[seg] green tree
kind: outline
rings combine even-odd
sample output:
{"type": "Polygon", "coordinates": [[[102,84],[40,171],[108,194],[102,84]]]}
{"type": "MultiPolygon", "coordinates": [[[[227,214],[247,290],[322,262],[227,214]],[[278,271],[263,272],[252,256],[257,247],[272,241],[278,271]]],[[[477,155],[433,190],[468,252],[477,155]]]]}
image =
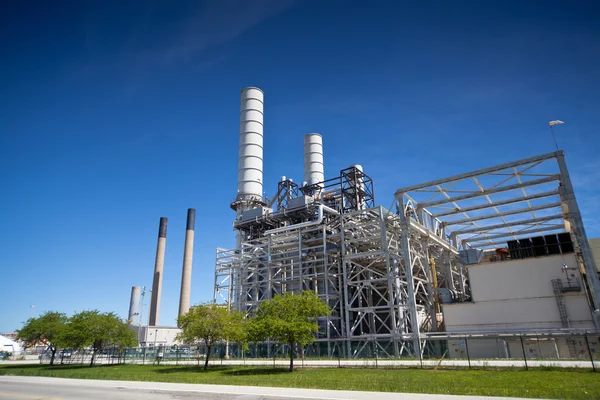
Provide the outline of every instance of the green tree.
{"type": "Polygon", "coordinates": [[[282,295],[277,295],[270,300],[261,303],[256,314],[249,324],[249,331],[251,339],[255,341],[261,341],[269,338],[277,342],[288,344],[290,348],[290,372],[294,372],[294,348],[296,344],[303,346],[314,341],[319,328],[316,321],[318,317],[329,315],[331,311],[327,305],[313,292],[306,291],[299,294],[286,293],[282,295]]]}
{"type": "Polygon", "coordinates": [[[102,313],[98,310],[88,310],[76,314],[71,317],[64,331],[63,343],[68,343],[70,347],[81,349],[91,347],[92,351],[92,355],[89,367],[93,366],[97,352],[105,347],[112,346],[116,346],[120,348],[136,346],[138,342],[136,333],[128,327],[126,323],[119,318],[115,313],[110,312],[106,313],[102,313]]]}
{"type": "Polygon", "coordinates": [[[66,314],[52,311],[48,311],[36,318],[30,318],[18,332],[17,338],[26,343],[26,347],[33,346],[37,343],[40,342],[47,346],[51,353],[50,365],[54,365],[55,355],[58,349],[63,346],[61,341],[63,332],[68,319],[66,314]]]}
{"type": "Polygon", "coordinates": [[[247,335],[243,315],[235,310],[229,310],[223,306],[209,303],[193,306],[186,314],[179,316],[177,322],[182,331],[177,335],[177,339],[187,344],[198,345],[203,342],[207,348],[207,352],[205,360],[204,369],[207,369],[211,352],[214,345],[220,341],[233,341],[245,345],[247,335]]]}

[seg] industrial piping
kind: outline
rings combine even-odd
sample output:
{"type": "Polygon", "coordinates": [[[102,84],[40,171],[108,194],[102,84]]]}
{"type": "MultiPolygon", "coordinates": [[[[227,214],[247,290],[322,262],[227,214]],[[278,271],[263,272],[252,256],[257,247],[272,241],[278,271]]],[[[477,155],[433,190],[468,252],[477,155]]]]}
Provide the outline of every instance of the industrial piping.
{"type": "Polygon", "coordinates": [[[155,263],[151,301],[149,319],[149,326],[157,326],[159,319],[163,272],[164,266],[164,260],[166,244],[167,224],[167,217],[161,217],[160,219],[159,230],[155,263]]]}
{"type": "Polygon", "coordinates": [[[195,230],[194,232],[195,220],[195,208],[189,208],[187,215],[187,224],[186,229],[184,253],[181,284],[179,308],[179,316],[183,315],[189,311],[190,305],[191,280],[192,270],[192,264],[195,230]]]}
{"type": "Polygon", "coordinates": [[[268,235],[287,231],[289,230],[303,228],[315,225],[319,225],[323,221],[324,215],[324,211],[328,212],[335,215],[339,215],[339,212],[331,208],[324,205],[319,205],[317,218],[315,220],[306,222],[273,229],[264,231],[264,235],[268,235]]]}

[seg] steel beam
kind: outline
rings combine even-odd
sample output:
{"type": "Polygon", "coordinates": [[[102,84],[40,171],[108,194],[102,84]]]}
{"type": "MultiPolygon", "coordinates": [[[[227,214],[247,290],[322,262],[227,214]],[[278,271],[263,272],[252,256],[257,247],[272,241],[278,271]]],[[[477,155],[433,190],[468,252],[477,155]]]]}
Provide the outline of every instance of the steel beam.
{"type": "MultiPolygon", "coordinates": [[[[440,205],[458,201],[467,200],[484,196],[508,191],[542,184],[560,180],[560,174],[552,174],[545,178],[537,179],[515,184],[489,189],[482,191],[477,191],[464,195],[426,202],[418,203],[417,209],[421,209],[440,205]]],[[[465,211],[461,210],[459,211],[463,212],[465,211]]]]}
{"type": "Polygon", "coordinates": [[[562,206],[561,205],[561,202],[555,202],[553,203],[545,204],[537,206],[521,208],[507,211],[503,212],[493,213],[457,220],[443,222],[444,226],[448,226],[452,225],[463,224],[475,221],[483,220],[493,218],[498,218],[506,216],[524,213],[562,206]]]}
{"type": "Polygon", "coordinates": [[[416,307],[416,300],[414,288],[413,269],[413,256],[410,249],[410,230],[411,220],[402,212],[400,216],[402,231],[400,240],[402,261],[404,261],[404,265],[403,265],[407,282],[407,305],[411,323],[412,333],[412,338],[414,355],[420,355],[421,351],[420,340],[420,331],[418,317],[416,307]]]}
{"type": "MultiPolygon", "coordinates": [[[[597,313],[600,308],[600,281],[594,259],[589,244],[580,212],[567,168],[564,158],[564,152],[561,151],[557,153],[557,159],[562,179],[561,178],[560,196],[567,213],[567,219],[570,224],[570,228],[575,240],[575,244],[580,250],[583,257],[584,267],[590,288],[590,293],[592,297],[592,307],[597,313]]],[[[596,330],[600,328],[597,322],[597,318],[593,318],[596,325],[596,330]]]]}
{"type": "Polygon", "coordinates": [[[477,247],[471,244],[471,240],[474,243],[480,242],[484,240],[489,240],[507,237],[514,236],[518,236],[538,233],[539,232],[554,230],[565,230],[564,224],[556,224],[554,225],[549,225],[541,227],[537,227],[533,228],[510,233],[511,232],[507,232],[494,234],[483,236],[479,236],[463,239],[462,238],[461,242],[467,243],[473,247],[477,247]]]}
{"type": "Polygon", "coordinates": [[[455,254],[458,254],[458,250],[455,248],[448,242],[444,240],[438,236],[433,232],[426,228],[416,221],[412,219],[407,219],[409,227],[413,229],[419,233],[422,237],[426,237],[437,243],[439,245],[455,254]]]}
{"type": "Polygon", "coordinates": [[[536,156],[490,167],[449,177],[407,187],[399,189],[394,193],[396,197],[400,196],[404,193],[411,192],[419,189],[426,188],[451,182],[465,179],[511,168],[518,166],[525,165],[546,160],[557,157],[558,152],[553,152],[536,156]]]}
{"type": "Polygon", "coordinates": [[[476,228],[468,229],[453,231],[451,235],[461,235],[471,233],[475,233],[484,232],[496,229],[513,226],[532,224],[549,221],[557,219],[564,218],[564,216],[562,213],[544,217],[534,218],[526,220],[515,221],[499,224],[484,226],[476,228]]]}
{"type": "Polygon", "coordinates": [[[432,214],[432,217],[437,218],[445,216],[480,210],[500,206],[537,199],[542,198],[548,197],[559,194],[559,190],[549,191],[537,194],[534,194],[522,197],[509,199],[500,201],[496,201],[492,203],[479,205],[468,207],[461,208],[458,210],[454,209],[438,213],[432,214]]]}

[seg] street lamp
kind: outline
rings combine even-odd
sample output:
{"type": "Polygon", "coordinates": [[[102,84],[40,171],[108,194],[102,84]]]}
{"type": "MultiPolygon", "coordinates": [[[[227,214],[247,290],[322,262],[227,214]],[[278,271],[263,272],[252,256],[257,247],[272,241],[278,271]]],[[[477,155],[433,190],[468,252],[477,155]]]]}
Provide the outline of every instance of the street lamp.
{"type": "Polygon", "coordinates": [[[30,305],[31,311],[31,318],[34,318],[35,316],[35,305],[30,305]]]}
{"type": "Polygon", "coordinates": [[[557,143],[553,129],[553,126],[556,125],[564,124],[564,122],[559,120],[553,120],[548,123],[550,128],[551,132],[556,148],[557,151],[559,151],[559,147],[558,147],[557,143]]]}

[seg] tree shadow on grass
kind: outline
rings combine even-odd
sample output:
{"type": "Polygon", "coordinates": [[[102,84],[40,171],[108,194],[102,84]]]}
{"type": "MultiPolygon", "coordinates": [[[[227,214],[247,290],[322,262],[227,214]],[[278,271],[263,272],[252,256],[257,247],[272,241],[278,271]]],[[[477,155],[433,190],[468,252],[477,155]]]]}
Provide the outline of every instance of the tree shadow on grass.
{"type": "Polygon", "coordinates": [[[52,366],[48,364],[35,364],[13,365],[4,365],[0,366],[0,371],[3,370],[9,371],[14,370],[29,370],[50,371],[73,370],[92,370],[104,368],[117,367],[121,366],[124,364],[105,365],[99,364],[92,367],[87,364],[56,364],[52,366]]]}
{"type": "Polygon", "coordinates": [[[160,368],[154,372],[159,373],[167,374],[174,373],[196,373],[200,374],[211,373],[220,373],[225,375],[234,376],[272,375],[288,373],[288,369],[280,368],[257,368],[247,367],[243,368],[223,366],[225,367],[216,366],[210,367],[204,371],[203,367],[187,366],[178,366],[180,367],[160,368]]]}
{"type": "Polygon", "coordinates": [[[247,368],[245,369],[236,369],[232,370],[224,371],[224,374],[232,376],[242,376],[263,375],[275,375],[286,374],[290,373],[289,369],[285,368],[247,368]]]}
{"type": "Polygon", "coordinates": [[[47,371],[56,370],[85,369],[90,369],[89,365],[75,364],[72,365],[68,364],[62,364],[64,365],[57,364],[52,366],[45,364],[27,364],[23,365],[5,365],[1,366],[0,370],[49,370],[47,371]]]}

